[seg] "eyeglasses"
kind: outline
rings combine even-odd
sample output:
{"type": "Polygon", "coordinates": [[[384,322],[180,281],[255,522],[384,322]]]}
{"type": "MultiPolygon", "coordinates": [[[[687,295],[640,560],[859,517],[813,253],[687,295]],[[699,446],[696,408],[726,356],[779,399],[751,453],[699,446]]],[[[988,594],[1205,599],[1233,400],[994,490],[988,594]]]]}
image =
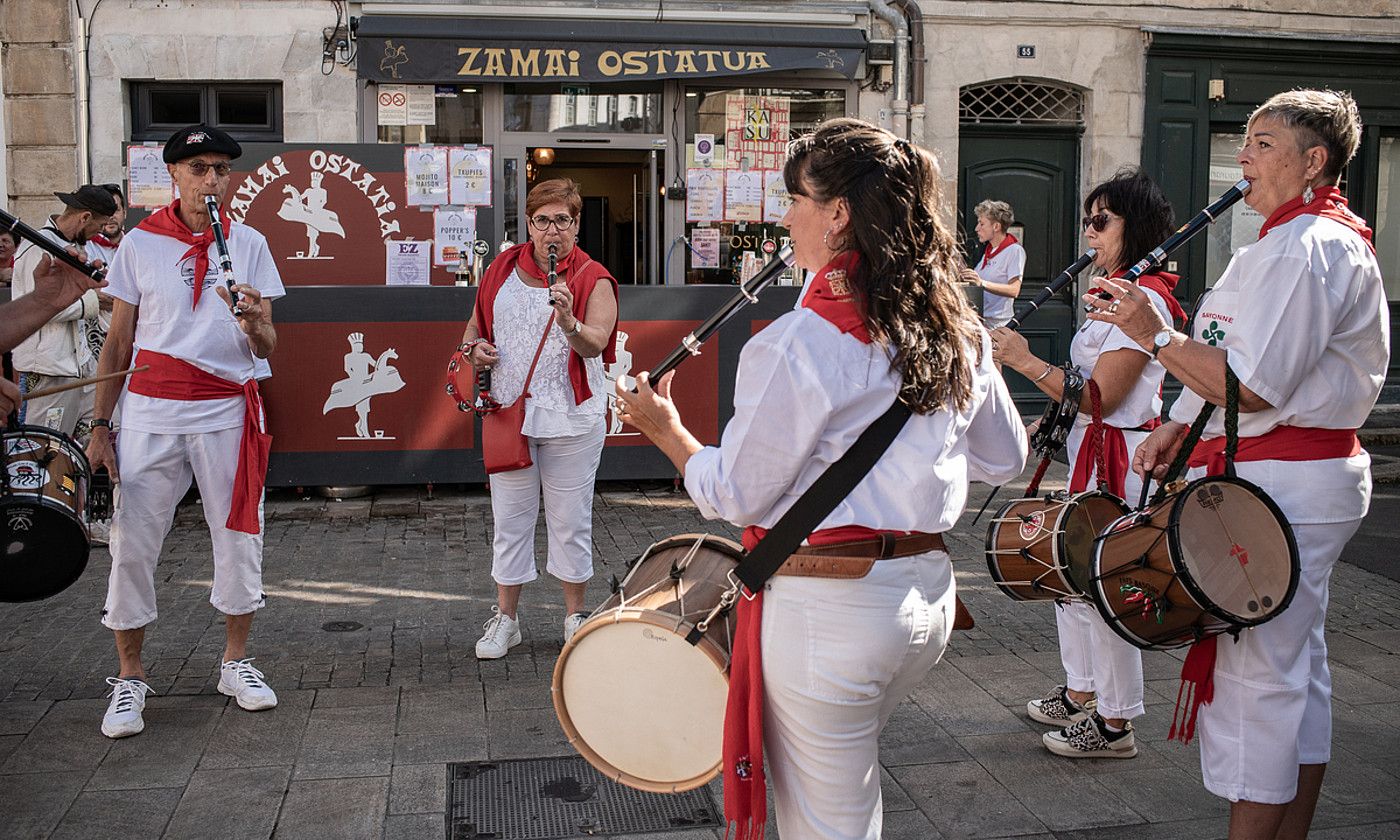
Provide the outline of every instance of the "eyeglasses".
{"type": "Polygon", "coordinates": [[[227,163],[209,164],[198,161],[184,163],[195,177],[204,177],[211,169],[220,177],[224,177],[229,175],[231,171],[231,165],[227,163]]]}
{"type": "Polygon", "coordinates": [[[1091,216],[1085,217],[1081,220],[1082,229],[1086,231],[1091,227],[1097,232],[1103,232],[1109,225],[1114,218],[1121,218],[1105,211],[1091,216]]]}
{"type": "Polygon", "coordinates": [[[535,216],[530,219],[530,223],[538,230],[543,232],[552,229],[562,231],[567,229],[573,225],[575,221],[573,217],[566,215],[559,215],[554,217],[542,216],[535,216]]]}

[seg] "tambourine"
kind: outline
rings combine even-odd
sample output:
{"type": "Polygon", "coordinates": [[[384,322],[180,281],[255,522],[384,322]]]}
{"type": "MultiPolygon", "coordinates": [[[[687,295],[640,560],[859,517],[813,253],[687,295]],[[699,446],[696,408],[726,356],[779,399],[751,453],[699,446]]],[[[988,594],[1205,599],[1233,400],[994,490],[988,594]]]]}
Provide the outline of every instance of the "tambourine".
{"type": "Polygon", "coordinates": [[[459,346],[449,360],[447,367],[446,393],[456,401],[459,412],[474,412],[480,417],[498,410],[502,406],[490,395],[490,369],[485,367],[475,373],[476,400],[470,402],[471,386],[464,382],[462,372],[474,369],[468,357],[476,342],[469,342],[459,346]]]}

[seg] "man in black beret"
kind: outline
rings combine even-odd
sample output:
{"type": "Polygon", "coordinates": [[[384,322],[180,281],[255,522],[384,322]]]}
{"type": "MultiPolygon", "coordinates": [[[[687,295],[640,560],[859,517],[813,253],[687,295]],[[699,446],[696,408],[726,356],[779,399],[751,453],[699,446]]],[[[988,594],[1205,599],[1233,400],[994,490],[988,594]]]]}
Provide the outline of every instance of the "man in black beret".
{"type": "Polygon", "coordinates": [[[270,442],[257,381],[271,374],[266,360],[276,346],[271,300],[284,294],[280,277],[262,233],[219,213],[236,282],[230,291],[223,281],[207,200],[221,207],[230,184],[231,160],[242,154],[238,142],[219,129],[197,124],[177,131],[166,144],[163,157],[181,197],[148,217],[124,237],[108,275],[108,290],[116,300],[98,371],[105,374],[138,365],[124,392],[120,379],[99,383],[89,459],[93,469],[106,466],[122,489],[115,507],[110,545],[112,565],[102,623],[114,632],[120,671],[108,680],[112,697],[101,727],[111,739],[134,735],[145,729],[142,714],[148,690],[142,657],[145,628],[157,618],[154,572],[175,507],[193,479],[198,485],[212,541],[214,571],[210,602],[224,617],[226,644],[220,661],[218,689],[247,711],[274,708],[278,699],[245,651],[256,609],[262,608],[262,494],[270,442]],[[114,440],[109,429],[120,396],[122,432],[114,440]]]}
{"type": "MultiPolygon", "coordinates": [[[[70,384],[76,380],[93,374],[97,364],[86,339],[85,319],[95,318],[104,302],[95,289],[89,289],[76,301],[65,307],[34,333],[14,346],[13,361],[23,393],[70,384]]],[[[53,193],[65,206],[62,212],[49,218],[39,231],[51,242],[80,253],[89,238],[98,233],[116,211],[116,202],[107,191],[95,185],[84,185],[70,193],[53,193]]],[[[94,387],[90,385],[27,401],[23,420],[30,425],[45,426],[87,443],[94,404],[94,387]]],[[[14,262],[13,295],[17,298],[35,291],[35,282],[44,269],[47,255],[42,249],[27,240],[18,247],[14,262]]]]}

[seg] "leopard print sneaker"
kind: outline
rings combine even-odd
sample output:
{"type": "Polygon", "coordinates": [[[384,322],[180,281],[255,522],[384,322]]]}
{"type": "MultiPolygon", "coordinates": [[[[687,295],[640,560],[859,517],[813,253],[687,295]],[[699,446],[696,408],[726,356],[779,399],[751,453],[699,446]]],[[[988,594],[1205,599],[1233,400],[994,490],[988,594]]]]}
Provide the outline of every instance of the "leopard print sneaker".
{"type": "Polygon", "coordinates": [[[1087,718],[1064,729],[1045,733],[1042,737],[1043,742],[1050,751],[1058,755],[1074,758],[1131,758],[1137,755],[1131,721],[1126,723],[1123,731],[1118,733],[1109,732],[1104,721],[1095,711],[1087,718]]]}
{"type": "Polygon", "coordinates": [[[1081,707],[1068,697],[1066,685],[1058,685],[1043,698],[1027,702],[1027,713],[1035,721],[1052,726],[1063,727],[1086,719],[1096,706],[1096,700],[1092,698],[1081,707]]]}

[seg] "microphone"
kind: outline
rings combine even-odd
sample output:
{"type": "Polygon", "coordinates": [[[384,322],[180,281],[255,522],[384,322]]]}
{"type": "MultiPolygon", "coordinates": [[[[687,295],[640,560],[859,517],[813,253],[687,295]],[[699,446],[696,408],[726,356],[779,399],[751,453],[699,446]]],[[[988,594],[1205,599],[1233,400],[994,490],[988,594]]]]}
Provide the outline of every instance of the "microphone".
{"type": "MultiPolygon", "coordinates": [[[[230,294],[231,302],[231,310],[235,317],[241,317],[243,313],[239,307],[238,294],[234,289],[236,283],[232,263],[220,218],[218,200],[212,195],[205,195],[204,201],[211,220],[211,229],[213,233],[218,254],[223,279],[230,294]]],[[[198,278],[196,282],[203,282],[203,278],[198,278]]]]}
{"type": "Polygon", "coordinates": [[[1024,320],[1042,306],[1052,297],[1074,280],[1077,275],[1089,266],[1097,255],[1097,249],[1089,248],[1070,265],[1063,270],[1057,277],[1038,293],[1036,297],[1011,319],[1007,327],[1013,330],[1017,330],[1024,320]]]}

